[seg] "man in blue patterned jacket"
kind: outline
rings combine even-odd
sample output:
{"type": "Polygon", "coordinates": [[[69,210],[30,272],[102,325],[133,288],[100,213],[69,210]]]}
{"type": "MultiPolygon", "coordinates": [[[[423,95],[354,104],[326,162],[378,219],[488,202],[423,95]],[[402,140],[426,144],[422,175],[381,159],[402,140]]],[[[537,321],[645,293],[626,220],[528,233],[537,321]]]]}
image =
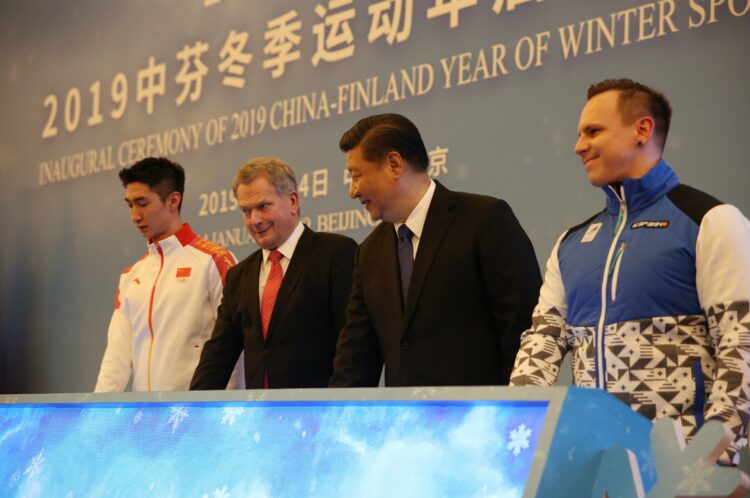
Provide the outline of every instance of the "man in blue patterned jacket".
{"type": "Polygon", "coordinates": [[[553,385],[564,355],[571,351],[574,385],[604,389],[652,420],[667,416],[677,419],[689,439],[708,418],[722,421],[736,437],[721,463],[737,463],[737,450],[746,444],[750,400],[750,223],[735,206],[727,205],[709,195],[680,183],[675,173],[661,158],[669,127],[671,107],[664,95],[631,80],[606,80],[591,86],[581,115],[575,152],[581,157],[591,183],[606,193],[606,208],[579,225],[562,233],[547,263],[545,280],[529,331],[525,331],[511,378],[511,385],[553,385]]]}

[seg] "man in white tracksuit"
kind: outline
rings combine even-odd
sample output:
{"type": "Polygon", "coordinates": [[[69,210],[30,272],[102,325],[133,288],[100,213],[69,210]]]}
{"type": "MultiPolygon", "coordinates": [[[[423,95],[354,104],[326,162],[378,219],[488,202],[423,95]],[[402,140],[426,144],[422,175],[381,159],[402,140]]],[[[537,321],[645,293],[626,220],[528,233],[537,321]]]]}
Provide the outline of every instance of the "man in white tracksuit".
{"type": "MultiPolygon", "coordinates": [[[[226,272],[236,263],[235,258],[228,250],[198,236],[181,220],[180,211],[184,189],[184,171],[181,166],[165,158],[146,158],[120,171],[119,176],[126,190],[125,199],[133,222],[147,241],[148,252],[132,266],[122,271],[108,334],[108,341],[95,388],[96,393],[123,391],[132,377],[132,391],[187,391],[205,341],[210,338],[221,297],[226,272]]],[[[229,383],[228,388],[244,388],[244,375],[236,370],[242,365],[242,357],[229,383]]]]}

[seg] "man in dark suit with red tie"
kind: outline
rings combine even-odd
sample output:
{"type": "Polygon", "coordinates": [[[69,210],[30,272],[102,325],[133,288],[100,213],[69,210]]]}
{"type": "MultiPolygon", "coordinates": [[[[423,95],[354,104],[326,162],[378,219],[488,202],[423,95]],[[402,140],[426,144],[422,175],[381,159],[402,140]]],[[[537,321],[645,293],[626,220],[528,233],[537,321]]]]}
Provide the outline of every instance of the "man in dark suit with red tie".
{"type": "Polygon", "coordinates": [[[542,281],[533,247],[507,203],[492,197],[454,192],[428,178],[428,157],[422,138],[411,120],[396,114],[381,114],[362,119],[343,135],[339,146],[347,155],[347,168],[351,174],[351,197],[360,200],[372,217],[383,221],[358,248],[351,297],[347,306],[346,325],[338,341],[331,387],[376,386],[384,364],[386,386],[465,385],[507,384],[519,344],[520,334],[528,327],[542,281]]]}
{"type": "Polygon", "coordinates": [[[344,322],[344,310],[351,287],[354,255],[357,244],[351,239],[340,235],[314,232],[301,223],[296,180],[290,167],[278,158],[259,157],[240,168],[233,182],[233,189],[248,230],[260,248],[228,272],[212,338],[205,345],[190,386],[191,390],[219,389],[226,385],[234,365],[243,349],[247,388],[280,388],[325,387],[331,374],[336,341],[344,322]]]}

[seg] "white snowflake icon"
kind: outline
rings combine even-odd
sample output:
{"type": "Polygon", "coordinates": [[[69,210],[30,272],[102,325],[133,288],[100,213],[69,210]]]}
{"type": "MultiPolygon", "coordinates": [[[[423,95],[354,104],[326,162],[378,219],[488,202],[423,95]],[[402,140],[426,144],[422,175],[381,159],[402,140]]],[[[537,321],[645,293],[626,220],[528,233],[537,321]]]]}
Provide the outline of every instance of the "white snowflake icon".
{"type": "Polygon", "coordinates": [[[185,418],[189,417],[188,411],[186,407],[171,407],[170,410],[170,417],[167,423],[172,425],[172,433],[174,433],[178,427],[185,418]]]}
{"type": "Polygon", "coordinates": [[[527,449],[530,445],[529,439],[532,433],[531,429],[521,423],[518,427],[510,432],[510,440],[507,446],[508,450],[512,452],[514,456],[518,456],[522,450],[527,449]]]}
{"type": "Polygon", "coordinates": [[[139,410],[133,417],[132,422],[134,425],[140,423],[143,417],[143,412],[139,410]]]}
{"type": "Polygon", "coordinates": [[[37,455],[32,458],[29,464],[25,470],[23,474],[33,479],[33,478],[41,473],[43,464],[46,458],[43,454],[44,450],[43,448],[37,455]]]}
{"type": "MultiPolygon", "coordinates": [[[[222,488],[215,488],[212,494],[212,498],[230,498],[230,496],[227,490],[227,486],[223,486],[222,488]]],[[[202,498],[209,498],[208,494],[204,493],[202,498]]]]}
{"type": "Polygon", "coordinates": [[[708,481],[708,477],[717,469],[715,467],[706,465],[705,462],[700,459],[691,464],[682,466],[682,470],[684,478],[680,482],[678,486],[678,490],[687,490],[690,496],[696,496],[699,491],[710,491],[711,487],[708,481]]]}
{"type": "Polygon", "coordinates": [[[226,425],[233,426],[238,416],[242,415],[244,412],[244,408],[240,407],[223,407],[223,417],[221,421],[221,425],[226,425]]]}

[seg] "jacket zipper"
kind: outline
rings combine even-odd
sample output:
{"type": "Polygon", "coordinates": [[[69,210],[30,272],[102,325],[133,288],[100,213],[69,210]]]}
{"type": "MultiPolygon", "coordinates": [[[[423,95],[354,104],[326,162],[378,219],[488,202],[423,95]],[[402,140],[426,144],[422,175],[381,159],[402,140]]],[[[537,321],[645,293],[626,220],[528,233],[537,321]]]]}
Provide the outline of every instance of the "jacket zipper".
{"type": "Polygon", "coordinates": [[[611,293],[611,299],[613,302],[616,300],[617,290],[617,286],[619,278],[619,272],[621,263],[623,258],[624,252],[626,245],[624,240],[620,245],[615,257],[615,261],[613,263],[614,269],[610,266],[610,273],[612,274],[611,293]]]}
{"type": "Polygon", "coordinates": [[[164,255],[162,249],[159,244],[155,242],[156,247],[160,257],[160,267],[153,284],[150,298],[148,318],[150,337],[150,341],[148,357],[147,382],[148,391],[151,392],[151,371],[152,351],[154,343],[154,332],[152,318],[153,307],[156,289],[158,282],[164,263],[164,255]]]}
{"type": "MultiPolygon", "coordinates": [[[[609,275],[609,270],[613,264],[618,240],[626,224],[627,218],[627,209],[624,188],[620,185],[620,209],[616,223],[614,237],[610,247],[605,265],[601,287],[601,309],[600,316],[597,328],[596,341],[596,386],[606,391],[606,362],[604,345],[604,324],[606,315],[607,299],[607,283],[609,275]]],[[[609,187],[617,196],[617,192],[610,186],[609,187]]]]}

